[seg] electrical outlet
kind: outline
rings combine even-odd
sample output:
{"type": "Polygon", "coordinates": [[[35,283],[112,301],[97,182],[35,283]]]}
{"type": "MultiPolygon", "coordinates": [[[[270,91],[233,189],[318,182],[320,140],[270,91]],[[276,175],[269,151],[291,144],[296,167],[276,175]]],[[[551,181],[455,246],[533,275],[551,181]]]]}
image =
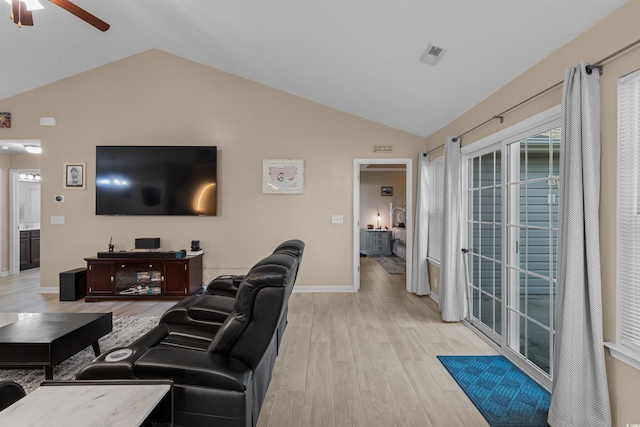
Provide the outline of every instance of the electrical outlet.
{"type": "Polygon", "coordinates": [[[343,215],[332,215],[331,221],[332,219],[332,224],[343,224],[343,215]]]}

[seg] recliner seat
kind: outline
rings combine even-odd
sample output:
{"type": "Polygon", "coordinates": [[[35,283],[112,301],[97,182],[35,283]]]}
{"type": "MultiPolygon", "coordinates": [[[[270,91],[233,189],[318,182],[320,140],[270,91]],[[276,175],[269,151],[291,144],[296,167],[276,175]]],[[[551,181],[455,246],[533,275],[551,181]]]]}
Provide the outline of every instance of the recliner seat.
{"type": "Polygon", "coordinates": [[[100,356],[77,375],[76,379],[114,379],[133,378],[146,379],[169,378],[174,380],[174,404],[176,425],[186,426],[255,426],[269,385],[282,333],[286,324],[287,303],[297,276],[299,259],[287,253],[276,253],[260,261],[242,278],[234,298],[232,311],[221,324],[211,320],[194,318],[189,315],[189,306],[182,302],[165,312],[159,325],[127,347],[133,353],[120,361],[108,362],[107,358],[115,349],[100,356]]]}

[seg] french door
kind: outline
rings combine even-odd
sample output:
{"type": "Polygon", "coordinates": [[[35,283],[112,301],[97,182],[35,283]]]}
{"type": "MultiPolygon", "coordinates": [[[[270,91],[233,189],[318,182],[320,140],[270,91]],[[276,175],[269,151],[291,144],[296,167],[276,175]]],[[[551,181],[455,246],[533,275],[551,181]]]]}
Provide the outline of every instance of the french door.
{"type": "Polygon", "coordinates": [[[559,181],[560,128],[555,121],[552,127],[532,129],[530,133],[503,140],[467,156],[467,192],[469,252],[466,256],[469,275],[470,323],[499,345],[505,353],[538,380],[549,386],[553,377],[553,343],[555,332],[556,261],[559,181]]]}

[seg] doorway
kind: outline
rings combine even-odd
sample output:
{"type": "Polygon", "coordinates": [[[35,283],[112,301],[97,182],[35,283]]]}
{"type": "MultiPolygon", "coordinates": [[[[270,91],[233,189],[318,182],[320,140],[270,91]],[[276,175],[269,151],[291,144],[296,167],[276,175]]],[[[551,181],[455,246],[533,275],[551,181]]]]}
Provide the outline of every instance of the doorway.
{"type": "MultiPolygon", "coordinates": [[[[413,180],[412,159],[354,159],[354,221],[353,240],[354,244],[353,291],[357,292],[360,287],[360,262],[361,254],[366,252],[367,230],[380,230],[385,239],[391,239],[391,230],[394,220],[390,204],[395,201],[397,205],[404,204],[405,212],[404,216],[405,234],[404,252],[406,264],[406,289],[410,290],[412,261],[413,213],[413,180]],[[363,169],[382,173],[403,171],[405,176],[403,184],[404,188],[393,189],[394,185],[386,185],[381,181],[379,187],[380,195],[375,204],[375,212],[361,212],[363,204],[362,177],[363,169]],[[404,193],[404,203],[400,203],[398,199],[394,200],[393,194],[401,194],[404,193]],[[380,219],[376,218],[379,211],[380,219]],[[367,214],[364,218],[361,214],[367,214]],[[370,225],[373,229],[367,229],[370,225]]],[[[367,209],[371,210],[373,205],[369,203],[367,209]]],[[[388,247],[391,248],[391,240],[388,247]]]]}
{"type": "Polygon", "coordinates": [[[18,274],[22,270],[39,267],[40,263],[40,224],[41,220],[40,169],[10,169],[10,216],[9,220],[10,238],[9,274],[18,274]]]}

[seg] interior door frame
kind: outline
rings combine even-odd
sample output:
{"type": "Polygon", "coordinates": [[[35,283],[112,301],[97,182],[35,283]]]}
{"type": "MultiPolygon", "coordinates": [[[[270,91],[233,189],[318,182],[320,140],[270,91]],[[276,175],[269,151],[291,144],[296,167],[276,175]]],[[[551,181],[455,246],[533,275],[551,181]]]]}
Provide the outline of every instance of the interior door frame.
{"type": "Polygon", "coordinates": [[[35,172],[39,173],[39,169],[10,169],[9,172],[9,275],[20,274],[20,241],[19,218],[19,206],[18,195],[19,173],[31,173],[35,172]]]}
{"type": "Polygon", "coordinates": [[[413,237],[413,200],[415,196],[413,189],[413,159],[407,158],[377,158],[375,159],[354,159],[354,171],[353,210],[354,214],[353,219],[353,284],[352,286],[353,292],[357,292],[360,287],[360,177],[360,166],[367,164],[376,164],[380,165],[389,164],[401,164],[405,165],[406,185],[406,259],[406,290],[410,292],[411,286],[412,271],[413,237]]]}

